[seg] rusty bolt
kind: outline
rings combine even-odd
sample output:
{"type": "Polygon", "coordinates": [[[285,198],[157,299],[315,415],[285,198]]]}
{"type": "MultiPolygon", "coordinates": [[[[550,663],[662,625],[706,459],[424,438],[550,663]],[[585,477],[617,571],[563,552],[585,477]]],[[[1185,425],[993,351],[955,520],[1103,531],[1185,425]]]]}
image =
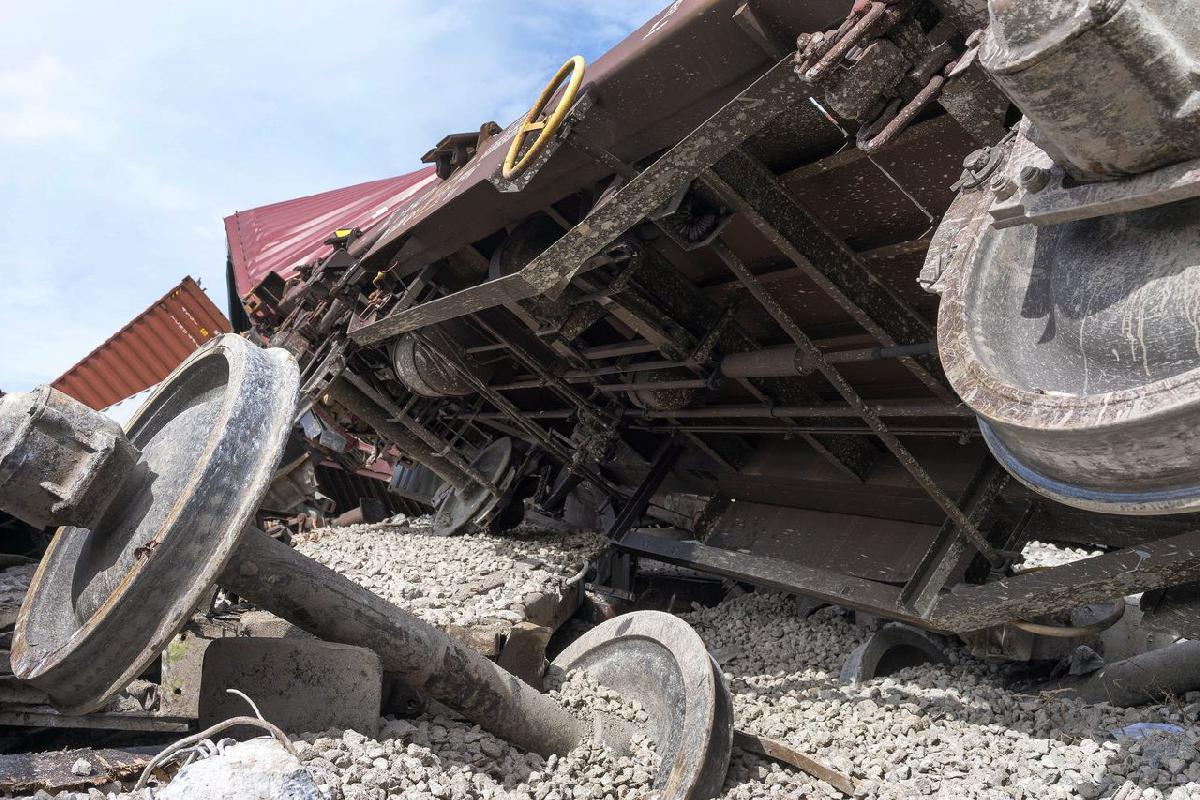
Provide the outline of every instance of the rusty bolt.
{"type": "Polygon", "coordinates": [[[985,167],[988,163],[990,156],[990,148],[981,148],[972,152],[965,157],[963,163],[964,167],[971,170],[979,170],[985,167]]]}
{"type": "Polygon", "coordinates": [[[1049,175],[1048,171],[1042,168],[1031,165],[1027,165],[1021,169],[1019,176],[1020,183],[1027,190],[1032,193],[1036,193],[1046,186],[1049,179],[1049,175]]]}
{"type": "Polygon", "coordinates": [[[997,173],[990,182],[990,187],[997,199],[1003,200],[1009,198],[1016,192],[1017,188],[1016,184],[1003,173],[997,173]]]}

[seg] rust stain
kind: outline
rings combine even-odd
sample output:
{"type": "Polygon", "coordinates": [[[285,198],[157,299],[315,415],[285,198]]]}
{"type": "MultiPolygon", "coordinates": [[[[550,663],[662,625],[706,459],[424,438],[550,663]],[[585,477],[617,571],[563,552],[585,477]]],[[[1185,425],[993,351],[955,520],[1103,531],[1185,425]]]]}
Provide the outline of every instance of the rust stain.
{"type": "Polygon", "coordinates": [[[104,409],[161,381],[187,356],[214,336],[232,330],[229,321],[193,279],[189,276],[52,383],[53,387],[97,410],[104,409]]]}

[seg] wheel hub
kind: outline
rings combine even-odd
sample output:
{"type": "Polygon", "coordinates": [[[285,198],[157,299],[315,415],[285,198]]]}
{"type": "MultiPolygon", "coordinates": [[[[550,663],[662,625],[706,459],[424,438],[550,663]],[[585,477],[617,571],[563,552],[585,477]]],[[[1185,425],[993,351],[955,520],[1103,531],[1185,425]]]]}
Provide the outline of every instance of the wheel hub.
{"type": "Polygon", "coordinates": [[[141,454],[123,480],[106,486],[116,499],[87,527],[60,527],[34,578],[17,622],[12,649],[13,673],[47,692],[56,705],[73,714],[94,710],[144,670],[202,602],[231,555],[272,476],[293,420],[298,384],[296,363],[282,349],[263,350],[236,336],[226,334],[192,355],[164,382],[128,425],[128,442],[141,454]]]}

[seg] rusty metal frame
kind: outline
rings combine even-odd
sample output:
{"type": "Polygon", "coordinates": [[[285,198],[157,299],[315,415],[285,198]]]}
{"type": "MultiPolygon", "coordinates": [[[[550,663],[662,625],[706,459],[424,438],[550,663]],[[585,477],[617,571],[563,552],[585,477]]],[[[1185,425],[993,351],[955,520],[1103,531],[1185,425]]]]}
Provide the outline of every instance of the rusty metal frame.
{"type": "Polygon", "coordinates": [[[610,496],[620,498],[625,496],[624,492],[594,470],[574,458],[573,453],[525,415],[510,401],[480,378],[473,364],[474,358],[465,352],[443,331],[434,328],[417,334],[426,346],[446,359],[450,365],[484,397],[533,442],[540,446],[567,469],[582,476],[610,496]]]}
{"type": "MultiPolygon", "coordinates": [[[[960,570],[964,569],[971,556],[968,543],[962,533],[952,521],[947,518],[912,576],[901,591],[901,601],[919,614],[928,613],[936,603],[940,593],[960,570]]],[[[982,527],[996,500],[1009,481],[1009,476],[989,454],[985,454],[977,473],[958,501],[971,521],[978,526],[982,527]]]]}
{"type": "Polygon", "coordinates": [[[347,373],[345,379],[372,401],[390,415],[390,421],[398,422],[424,442],[435,456],[443,458],[477,484],[485,488],[492,497],[499,497],[502,491],[456,451],[452,444],[442,439],[391,401],[388,397],[377,391],[362,378],[352,373],[347,373]]]}
{"type": "Polygon", "coordinates": [[[926,625],[922,619],[905,611],[900,602],[900,589],[894,586],[825,569],[811,567],[788,560],[728,550],[641,529],[633,529],[614,545],[618,550],[747,582],[767,588],[799,593],[843,606],[879,613],[918,625],[926,625]]]}
{"type": "Polygon", "coordinates": [[[859,411],[859,415],[914,479],[938,505],[976,549],[995,566],[1002,565],[1003,559],[963,511],[936,483],[899,439],[887,427],[883,421],[833,365],[829,364],[824,356],[782,306],[762,285],[749,269],[731,249],[718,239],[710,245],[725,264],[793,341],[798,349],[838,392],[849,405],[859,411]]]}
{"type": "Polygon", "coordinates": [[[1200,573],[1200,532],[1190,532],[1058,566],[982,584],[957,586],[953,593],[941,592],[927,611],[919,612],[904,601],[900,587],[780,559],[731,551],[636,528],[614,544],[619,550],[788,592],[793,592],[914,624],[923,628],[952,633],[966,633],[1026,617],[1067,611],[1080,605],[1193,581],[1200,573]]]}
{"type": "Polygon", "coordinates": [[[104,409],[156,384],[164,378],[193,351],[214,337],[231,330],[229,322],[213,302],[190,276],[182,281],[52,383],[53,387],[97,410],[104,409]]]}
{"type": "Polygon", "coordinates": [[[1101,601],[1196,580],[1200,573],[1200,532],[1189,532],[1035,572],[1027,572],[978,586],[963,587],[951,594],[942,594],[925,618],[932,627],[955,632],[969,631],[1020,618],[1066,611],[1084,603],[1101,601]]]}
{"type": "Polygon", "coordinates": [[[793,63],[789,54],[658,159],[614,193],[613,197],[517,272],[488,281],[383,318],[350,334],[359,345],[374,345],[406,332],[489,308],[544,294],[554,298],[563,292],[574,276],[588,267],[586,262],[696,177],[703,170],[808,95],[795,75],[793,63]]]}
{"type": "Polygon", "coordinates": [[[619,540],[631,529],[645,511],[656,491],[668,475],[681,449],[673,435],[663,442],[654,457],[649,470],[633,494],[621,509],[607,534],[610,539],[619,540]]]}
{"type": "MultiPolygon", "coordinates": [[[[634,264],[644,262],[621,290],[605,296],[599,301],[606,312],[633,329],[649,342],[656,345],[661,353],[679,358],[683,367],[703,377],[702,353],[710,353],[719,338],[736,340],[739,346],[729,351],[736,352],[758,345],[733,320],[729,309],[722,311],[652,247],[633,251],[634,264]],[[684,298],[693,305],[696,313],[706,312],[717,319],[706,336],[701,337],[678,322],[676,315],[665,312],[662,308],[665,297],[684,298]]],[[[787,415],[780,415],[781,424],[793,428],[796,434],[837,469],[853,480],[862,481],[870,458],[862,444],[835,439],[823,440],[798,428],[787,415]]],[[[762,409],[769,410],[775,403],[748,380],[742,380],[743,387],[762,403],[762,409]]],[[[821,401],[817,395],[798,384],[794,390],[796,398],[815,403],[821,401]]],[[[597,386],[601,392],[634,388],[632,384],[620,385],[597,386]]],[[[674,423],[675,412],[662,411],[652,415],[674,423]]],[[[657,382],[653,388],[670,388],[672,382],[657,382]]],[[[588,289],[594,289],[585,278],[579,278],[588,289]]],[[[704,379],[696,388],[709,386],[704,379]]],[[[692,388],[681,384],[676,388],[692,388]]]]}
{"type": "MultiPolygon", "coordinates": [[[[806,214],[769,171],[740,148],[746,138],[772,121],[783,109],[807,96],[786,57],[645,170],[631,175],[613,197],[519,271],[404,310],[351,333],[357,344],[376,344],[398,334],[537,295],[558,296],[577,274],[588,267],[587,261],[700,173],[722,194],[731,195],[731,204],[753,221],[763,219],[752,203],[730,188],[710,165],[723,158],[743,164],[748,160],[758,169],[758,182],[742,191],[766,188],[786,197],[789,211],[817,229],[819,244],[848,260],[849,266],[836,262],[857,279],[841,283],[864,285],[876,293],[882,286],[853,253],[806,214]]],[[[893,338],[819,270],[811,270],[821,279],[817,282],[851,311],[851,316],[886,347],[929,340],[933,328],[885,289],[890,315],[897,320],[903,339],[893,338]]],[[[862,480],[862,458],[845,461],[850,454],[830,450],[835,440],[824,441],[802,431],[799,435],[827,459],[856,479],[862,480]]],[[[953,396],[941,381],[911,357],[901,361],[943,400],[953,396]]],[[[785,238],[781,248],[802,269],[813,265],[785,238]]],[[[668,337],[658,345],[679,346],[668,337]]],[[[926,490],[938,491],[930,480],[926,490]]]]}
{"type": "MultiPolygon", "coordinates": [[[[650,294],[647,306],[654,314],[667,297],[688,298],[698,309],[704,305],[718,319],[703,341],[692,338],[688,358],[694,371],[700,372],[699,353],[704,351],[710,354],[719,341],[726,355],[759,347],[758,343],[733,320],[733,306],[722,311],[650,245],[646,252],[649,269],[642,272],[642,283],[650,294]]],[[[781,417],[781,425],[793,428],[796,435],[843,474],[855,481],[863,481],[877,453],[862,441],[852,441],[834,435],[820,436],[798,430],[798,426],[787,417],[781,417]]],[[[783,398],[770,396],[751,380],[741,379],[739,383],[768,410],[783,398]]],[[[822,402],[818,394],[794,381],[790,387],[791,399],[815,403],[822,402]]],[[[663,418],[673,422],[672,414],[663,414],[663,418]]],[[[673,316],[664,315],[673,321],[673,316]]]]}
{"type": "MultiPolygon", "coordinates": [[[[580,417],[590,419],[593,423],[606,427],[610,427],[614,421],[590,406],[569,383],[551,369],[546,367],[534,354],[523,347],[513,339],[504,337],[497,328],[490,324],[481,316],[474,316],[474,324],[498,343],[502,344],[515,361],[531,371],[548,388],[561,398],[571,404],[580,417]]],[[[492,386],[490,388],[498,390],[502,387],[492,386]]]]}
{"type": "MultiPolygon", "coordinates": [[[[883,346],[911,345],[929,341],[934,335],[934,327],[875,276],[863,259],[818,221],[795,197],[770,170],[742,147],[737,147],[705,172],[702,179],[720,198],[741,214],[809,278],[883,346]]],[[[955,397],[935,357],[915,356],[901,359],[906,368],[937,396],[949,400],[955,397]]]]}

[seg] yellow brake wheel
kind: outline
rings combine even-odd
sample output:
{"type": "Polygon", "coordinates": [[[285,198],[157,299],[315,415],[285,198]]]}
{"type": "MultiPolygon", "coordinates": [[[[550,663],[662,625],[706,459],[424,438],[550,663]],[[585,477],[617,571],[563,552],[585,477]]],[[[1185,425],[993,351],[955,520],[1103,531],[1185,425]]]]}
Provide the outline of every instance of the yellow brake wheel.
{"type": "Polygon", "coordinates": [[[585,72],[585,61],[582,56],[576,55],[567,61],[545,87],[538,99],[522,121],[513,139],[504,161],[502,174],[505,179],[510,179],[522,173],[557,132],[575,100],[585,72]],[[545,107],[559,87],[568,77],[570,79],[560,100],[546,120],[538,120],[545,107]],[[538,133],[536,140],[518,159],[522,146],[528,136],[534,132],[538,133]]]}

